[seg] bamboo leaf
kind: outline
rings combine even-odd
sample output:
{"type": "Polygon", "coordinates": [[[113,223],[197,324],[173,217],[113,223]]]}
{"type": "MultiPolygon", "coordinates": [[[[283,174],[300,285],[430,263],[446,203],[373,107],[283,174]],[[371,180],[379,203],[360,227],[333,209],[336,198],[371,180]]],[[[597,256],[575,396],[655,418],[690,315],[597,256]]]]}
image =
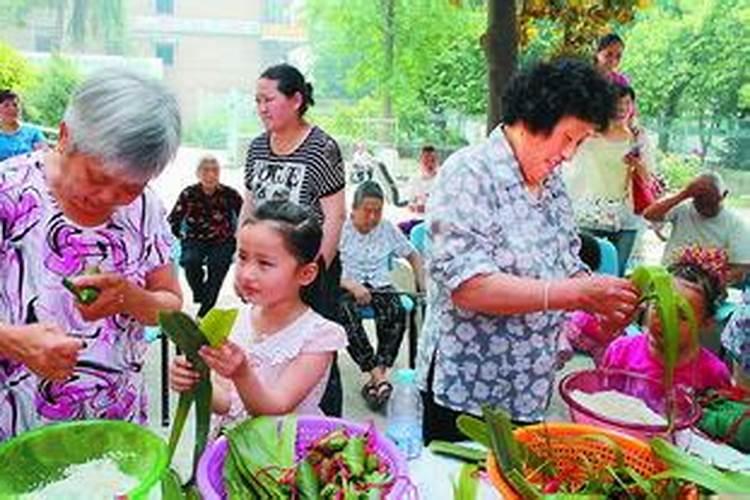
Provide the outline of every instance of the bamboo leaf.
{"type": "Polygon", "coordinates": [[[232,309],[211,309],[202,319],[199,326],[201,331],[212,347],[217,348],[224,344],[231,332],[238,314],[238,309],[234,308],[232,309]]]}
{"type": "Polygon", "coordinates": [[[434,453],[448,456],[479,465],[485,463],[487,456],[487,450],[485,449],[481,450],[467,446],[438,440],[432,440],[429,445],[429,449],[434,453]]]}
{"type": "Polygon", "coordinates": [[[178,405],[170,434],[168,446],[169,448],[169,456],[170,464],[184,427],[184,426],[195,396],[193,392],[186,392],[179,395],[178,405]]]}
{"type": "Polygon", "coordinates": [[[470,439],[488,448],[491,448],[491,442],[487,427],[487,423],[483,420],[473,416],[462,414],[457,418],[456,423],[459,430],[470,439]]]}
{"type": "Polygon", "coordinates": [[[312,466],[307,460],[303,460],[298,466],[295,478],[298,493],[301,500],[319,500],[319,495],[320,487],[318,479],[312,466]]]}
{"type": "Polygon", "coordinates": [[[476,465],[468,464],[464,464],[460,470],[457,483],[453,485],[454,496],[454,500],[476,500],[478,489],[478,468],[476,465]]]}

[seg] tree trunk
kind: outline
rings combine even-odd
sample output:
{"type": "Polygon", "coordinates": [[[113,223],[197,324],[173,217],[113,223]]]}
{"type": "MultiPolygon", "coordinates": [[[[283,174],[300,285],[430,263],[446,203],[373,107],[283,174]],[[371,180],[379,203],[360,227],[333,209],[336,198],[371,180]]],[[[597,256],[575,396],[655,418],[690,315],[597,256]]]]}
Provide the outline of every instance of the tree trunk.
{"type": "Polygon", "coordinates": [[[383,99],[383,110],[384,118],[389,119],[393,117],[392,100],[392,89],[395,58],[395,39],[396,35],[395,16],[395,0],[380,0],[383,7],[384,21],[384,43],[385,81],[383,99]]]}
{"type": "Polygon", "coordinates": [[[65,28],[66,0],[57,0],[55,3],[55,35],[52,44],[52,52],[62,52],[64,44],[65,32],[65,28]]]}
{"type": "Polygon", "coordinates": [[[488,28],[483,38],[483,43],[488,66],[489,92],[487,120],[487,129],[488,133],[500,123],[501,111],[501,96],[506,84],[510,79],[516,68],[518,42],[516,4],[516,0],[489,0],[488,5],[488,28]]]}

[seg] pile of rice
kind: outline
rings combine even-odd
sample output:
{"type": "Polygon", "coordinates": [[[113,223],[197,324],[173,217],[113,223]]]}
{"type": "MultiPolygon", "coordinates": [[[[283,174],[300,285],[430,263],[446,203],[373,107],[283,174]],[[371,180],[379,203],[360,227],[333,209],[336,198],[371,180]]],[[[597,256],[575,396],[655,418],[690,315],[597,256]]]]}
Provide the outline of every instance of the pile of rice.
{"type": "Polygon", "coordinates": [[[579,390],[573,390],[570,397],[583,406],[599,415],[622,422],[645,425],[658,425],[667,426],[666,418],[652,410],[644,401],[635,397],[613,390],[590,393],[579,390]]]}

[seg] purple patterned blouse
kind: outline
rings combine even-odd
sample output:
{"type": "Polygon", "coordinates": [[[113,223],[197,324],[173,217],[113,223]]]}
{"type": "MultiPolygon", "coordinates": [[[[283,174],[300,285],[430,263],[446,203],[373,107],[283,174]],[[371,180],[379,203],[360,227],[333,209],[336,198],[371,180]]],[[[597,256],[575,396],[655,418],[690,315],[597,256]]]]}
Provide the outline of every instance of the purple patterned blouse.
{"type": "Polygon", "coordinates": [[[143,365],[147,345],[143,339],[144,326],[128,315],[120,314],[92,322],[83,321],[74,305],[73,296],[60,284],[63,277],[77,275],[90,266],[99,266],[102,272],[117,272],[143,287],[148,273],[168,262],[172,238],[161,202],[148,187],[131,205],[117,209],[107,223],[91,228],[80,227],[66,218],[47,187],[43,152],[13,158],[0,164],[0,322],[18,325],[39,322],[54,322],[72,335],[84,339],[86,346],[81,352],[73,375],[63,382],[38,378],[23,365],[0,357],[0,442],[24,431],[54,421],[96,418],[127,420],[145,424],[147,412],[143,365]]]}

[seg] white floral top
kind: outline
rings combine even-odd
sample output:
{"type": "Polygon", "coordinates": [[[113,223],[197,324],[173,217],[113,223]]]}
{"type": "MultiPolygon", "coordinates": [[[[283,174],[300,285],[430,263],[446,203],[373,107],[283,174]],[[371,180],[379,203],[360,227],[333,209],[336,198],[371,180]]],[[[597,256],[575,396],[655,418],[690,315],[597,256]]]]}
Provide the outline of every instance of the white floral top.
{"type": "Polygon", "coordinates": [[[554,172],[544,183],[539,197],[532,196],[524,186],[520,168],[502,131],[498,126],[484,143],[465,148],[451,156],[442,168],[428,204],[428,236],[431,242],[427,257],[431,282],[428,288],[427,311],[418,353],[419,386],[426,389],[426,377],[433,355],[435,360],[433,389],[437,403],[455,410],[479,414],[481,405],[485,403],[508,410],[514,420],[537,421],[543,418],[553,386],[557,338],[564,314],[555,311],[503,316],[491,316],[457,308],[451,300],[451,292],[474,276],[501,272],[529,278],[557,279],[571,276],[586,269],[578,257],[580,243],[576,234],[571,206],[559,174],[554,172]]]}

